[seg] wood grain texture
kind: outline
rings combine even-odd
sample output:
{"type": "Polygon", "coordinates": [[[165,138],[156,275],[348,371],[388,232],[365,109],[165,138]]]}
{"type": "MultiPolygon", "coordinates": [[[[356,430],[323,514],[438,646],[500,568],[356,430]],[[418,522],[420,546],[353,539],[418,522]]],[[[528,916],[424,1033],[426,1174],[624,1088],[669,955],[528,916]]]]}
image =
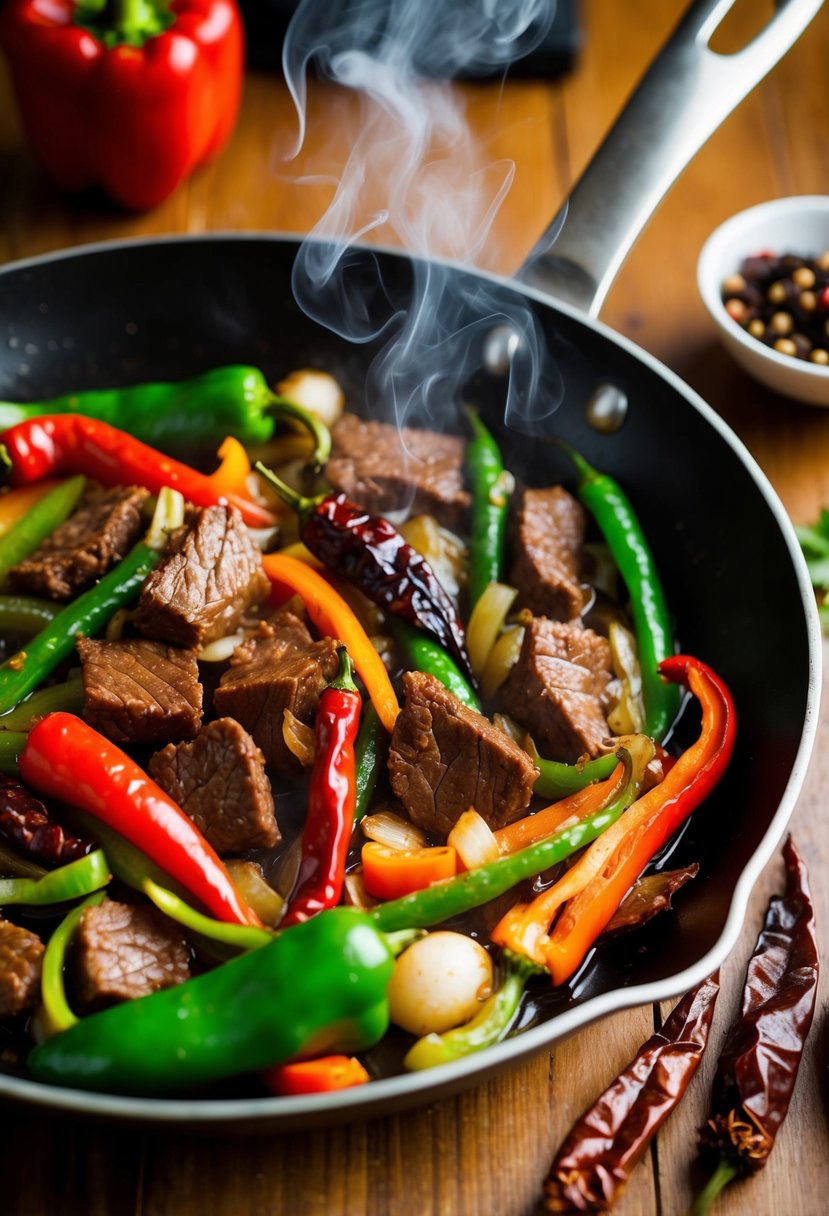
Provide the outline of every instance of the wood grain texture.
{"type": "MultiPolygon", "coordinates": [[[[328,1130],[277,1137],[225,1138],[102,1127],[8,1106],[0,1107],[3,1216],[275,1216],[284,1213],[318,1216],[533,1216],[548,1163],[571,1123],[624,1065],[653,1029],[653,1011],[648,1006],[615,1016],[476,1090],[413,1113],[328,1130]]],[[[704,237],[727,215],[764,199],[787,193],[829,192],[829,94],[824,73],[829,51],[829,11],[824,10],[786,60],[709,142],[672,192],[625,264],[607,302],[602,318],[655,354],[702,393],[744,439],[797,521],[809,521],[829,498],[829,413],[789,403],[750,382],[722,353],[695,290],[695,262],[704,237]]],[[[275,75],[249,74],[240,124],[225,153],[151,214],[127,216],[96,200],[67,200],[43,179],[26,154],[5,71],[0,68],[0,261],[86,242],[178,232],[281,229],[305,232],[318,220],[333,193],[332,179],[354,136],[359,100],[327,84],[311,90],[308,144],[294,161],[286,160],[297,130],[287,90],[275,75]]],[[[518,266],[584,165],[624,99],[685,6],[680,0],[584,0],[585,47],[576,71],[563,81],[461,87],[482,163],[513,158],[515,182],[477,261],[503,273],[518,266]]],[[[741,942],[726,965],[713,1046],[686,1097],[637,1171],[617,1210],[621,1216],[680,1216],[691,1198],[696,1130],[704,1116],[716,1052],[737,1002],[744,972],[769,893],[779,884],[780,863],[774,860],[752,894],[741,942]]],[[[820,1216],[829,1190],[826,1064],[823,1033],[812,1036],[788,1122],[765,1173],[725,1194],[716,1208],[724,1216],[820,1216]]],[[[815,755],[792,828],[812,870],[820,927],[829,924],[829,848],[824,827],[829,786],[829,700],[825,697],[815,755]]],[[[375,237],[393,245],[399,238],[386,226],[375,237]]],[[[818,1015],[821,1032],[826,1020],[825,982],[818,1015]]]]}

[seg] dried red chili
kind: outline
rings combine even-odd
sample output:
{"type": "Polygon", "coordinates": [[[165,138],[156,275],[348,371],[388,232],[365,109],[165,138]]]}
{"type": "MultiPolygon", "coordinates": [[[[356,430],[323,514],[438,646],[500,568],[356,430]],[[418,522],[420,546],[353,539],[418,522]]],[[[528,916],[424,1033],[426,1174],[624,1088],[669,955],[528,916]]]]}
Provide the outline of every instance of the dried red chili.
{"type": "Polygon", "coordinates": [[[544,1185],[543,1209],[550,1212],[608,1212],[629,1180],[633,1169],[645,1152],[650,1141],[678,1103],[704,1054],[719,987],[719,976],[717,972],[683,997],[660,1030],[642,1046],[630,1064],[574,1125],[553,1162],[544,1185]]]}
{"type": "Polygon", "coordinates": [[[603,941],[612,936],[640,928],[658,914],[671,909],[673,895],[698,874],[699,864],[694,863],[681,869],[669,871],[659,871],[639,877],[604,930],[599,940],[603,941]]]}
{"type": "Polygon", "coordinates": [[[0,774],[0,835],[30,858],[50,868],[65,864],[86,855],[95,847],[94,843],[72,835],[52,819],[45,804],[14,777],[0,774]]]}
{"type": "Polygon", "coordinates": [[[716,1162],[712,1175],[693,1206],[693,1216],[704,1216],[719,1191],[738,1175],[756,1172],[766,1164],[780,1127],[786,1116],[814,1012],[819,974],[819,966],[814,913],[806,868],[789,836],[782,850],[787,874],[784,893],[771,899],[760,935],[748,965],[740,1014],[727,1035],[714,1078],[711,1113],[701,1133],[700,1157],[716,1162]]]}

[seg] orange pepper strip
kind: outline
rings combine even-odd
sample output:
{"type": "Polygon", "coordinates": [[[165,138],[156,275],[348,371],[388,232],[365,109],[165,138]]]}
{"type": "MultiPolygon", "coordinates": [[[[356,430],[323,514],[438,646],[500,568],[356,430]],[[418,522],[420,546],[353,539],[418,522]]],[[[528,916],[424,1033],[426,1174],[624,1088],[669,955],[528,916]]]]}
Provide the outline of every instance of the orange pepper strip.
{"type": "Polygon", "coordinates": [[[392,684],[382,660],[353,611],[322,575],[305,563],[285,554],[275,553],[263,557],[263,569],[272,583],[300,596],[313,623],[320,633],[339,639],[345,646],[366,688],[385,729],[391,733],[400,709],[392,684]]]}
{"type": "Polygon", "coordinates": [[[227,436],[216,453],[221,463],[208,479],[212,484],[218,496],[234,494],[247,498],[251,495],[246,481],[252,470],[250,461],[243,445],[234,436],[227,436]]]}
{"type": "Polygon", "coordinates": [[[47,479],[37,483],[9,490],[0,495],[0,538],[4,535],[23,518],[27,515],[30,509],[43,497],[61,482],[55,479],[47,479]]]}
{"type": "Polygon", "coordinates": [[[397,850],[372,841],[363,846],[361,854],[365,889],[373,897],[382,900],[397,899],[455,875],[458,866],[456,850],[450,846],[430,846],[408,850],[397,850]]]}
{"type": "Polygon", "coordinates": [[[515,853],[560,830],[563,826],[578,822],[586,816],[599,808],[620,783],[624,773],[624,768],[621,764],[616,766],[609,778],[589,785],[532,814],[528,815],[493,833],[501,854],[515,853]]]}
{"type": "Polygon", "coordinates": [[[356,1058],[342,1055],[333,1055],[315,1059],[279,1065],[263,1071],[262,1079],[267,1088],[277,1095],[284,1096],[335,1091],[367,1083],[370,1079],[368,1072],[356,1058]]]}

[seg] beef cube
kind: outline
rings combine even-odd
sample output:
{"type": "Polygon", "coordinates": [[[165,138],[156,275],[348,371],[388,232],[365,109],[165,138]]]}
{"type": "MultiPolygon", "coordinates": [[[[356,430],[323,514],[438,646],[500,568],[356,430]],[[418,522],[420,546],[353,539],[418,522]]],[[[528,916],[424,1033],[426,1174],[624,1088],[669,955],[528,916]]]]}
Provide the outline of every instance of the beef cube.
{"type": "Polygon", "coordinates": [[[154,907],[126,904],[107,899],[103,903],[85,909],[74,943],[73,964],[79,998],[85,1008],[92,1008],[117,1001],[137,998],[182,983],[190,977],[190,950],[183,931],[154,907]]]}
{"type": "Polygon", "coordinates": [[[190,817],[219,855],[236,854],[255,848],[272,848],[281,838],[274,814],[274,804],[261,753],[246,730],[232,718],[220,718],[203,727],[194,740],[176,745],[170,744],[151,758],[149,768],[152,777],[190,817]]]}
{"type": "Polygon", "coordinates": [[[491,724],[485,717],[466,707],[429,673],[413,672],[404,674],[405,704],[396,722],[389,751],[388,769],[392,789],[416,825],[445,837],[465,810],[473,807],[494,830],[518,818],[530,802],[537,771],[532,759],[510,738],[491,724]]]}
{"type": "Polygon", "coordinates": [[[302,723],[313,724],[320,694],[338,670],[337,642],[327,637],[313,643],[301,623],[289,613],[270,623],[262,623],[257,634],[236,649],[214,695],[213,704],[216,715],[234,718],[248,730],[265,757],[266,764],[282,774],[298,774],[301,770],[301,764],[286,745],[283,735],[284,712],[289,709],[302,723]],[[307,642],[302,642],[303,631],[309,637],[307,642]]]}
{"type": "Polygon", "coordinates": [[[562,620],[578,618],[584,606],[584,597],[579,582],[580,554],[588,518],[580,503],[560,486],[541,489],[527,489],[523,493],[513,526],[514,561],[511,573],[512,582],[519,590],[519,605],[541,615],[562,620]]]}
{"type": "Polygon", "coordinates": [[[538,616],[527,626],[519,657],[498,695],[500,707],[529,730],[542,756],[574,764],[584,753],[595,756],[606,750],[611,732],[605,717],[604,698],[611,675],[610,647],[606,639],[579,624],[554,621],[538,616]]]}
{"type": "Polygon", "coordinates": [[[195,653],[180,650],[162,643],[137,638],[109,641],[78,638],[76,648],[81,659],[84,697],[83,716],[87,722],[111,740],[120,743],[163,743],[194,737],[202,717],[202,692],[195,653]]]}
{"type": "Polygon", "coordinates": [[[149,495],[145,488],[132,486],[110,489],[76,511],[47,537],[31,555],[9,571],[9,580],[15,590],[55,600],[68,600],[89,587],[127,554],[142,532],[142,509],[149,495]]]}
{"type": "Polygon", "coordinates": [[[136,628],[148,637],[182,647],[199,649],[211,641],[234,632],[248,608],[263,599],[269,589],[269,582],[262,569],[261,554],[252,541],[238,509],[212,505],[198,511],[190,525],[176,534],[165,557],[147,579],[142,590],[135,620],[136,628]]]}
{"type": "Polygon", "coordinates": [[[35,934],[6,920],[0,919],[0,1018],[13,1016],[31,1009],[37,1002],[40,991],[41,968],[44,945],[35,934]]]}
{"type": "Polygon", "coordinates": [[[333,430],[332,454],[326,466],[326,476],[335,491],[342,492],[369,512],[384,515],[401,510],[432,515],[449,528],[461,526],[470,504],[470,496],[464,485],[465,444],[461,437],[406,427],[401,430],[391,424],[364,421],[352,414],[344,414],[333,430]]]}

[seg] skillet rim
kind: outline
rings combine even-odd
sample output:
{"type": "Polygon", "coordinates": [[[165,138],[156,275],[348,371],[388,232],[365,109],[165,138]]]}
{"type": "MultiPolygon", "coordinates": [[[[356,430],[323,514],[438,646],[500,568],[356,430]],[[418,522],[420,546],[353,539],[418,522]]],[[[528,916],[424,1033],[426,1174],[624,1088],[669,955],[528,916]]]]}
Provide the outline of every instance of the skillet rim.
{"type": "MultiPolygon", "coordinates": [[[[707,402],[669,368],[631,340],[595,318],[545,292],[508,277],[443,258],[418,258],[402,250],[374,244],[354,246],[364,250],[409,261],[427,261],[516,291],[546,308],[562,313],[614,343],[677,392],[730,447],[768,505],[789,552],[804,612],[808,650],[808,684],[801,736],[783,796],[761,840],[736,881],[722,933],[707,953],[685,970],[663,979],[599,994],[499,1044],[430,1072],[398,1075],[373,1081],[369,1086],[322,1095],[220,1099],[163,1099],[128,1097],[52,1086],[0,1073],[0,1096],[40,1107],[126,1122],[167,1125],[185,1122],[205,1130],[218,1123],[286,1131],[309,1125],[339,1122],[347,1116],[368,1118],[433,1102],[477,1083],[612,1013],[672,998],[700,982],[728,957],[741,933],[751,891],[782,838],[803,785],[817,732],[822,681],[823,647],[817,606],[805,562],[791,522],[776,491],[743,442],[707,402]]],[[[0,290],[6,276],[77,257],[92,257],[124,249],[171,244],[203,244],[238,241],[298,245],[310,239],[307,234],[265,230],[253,232],[174,233],[91,242],[0,264],[0,290]]]]}

